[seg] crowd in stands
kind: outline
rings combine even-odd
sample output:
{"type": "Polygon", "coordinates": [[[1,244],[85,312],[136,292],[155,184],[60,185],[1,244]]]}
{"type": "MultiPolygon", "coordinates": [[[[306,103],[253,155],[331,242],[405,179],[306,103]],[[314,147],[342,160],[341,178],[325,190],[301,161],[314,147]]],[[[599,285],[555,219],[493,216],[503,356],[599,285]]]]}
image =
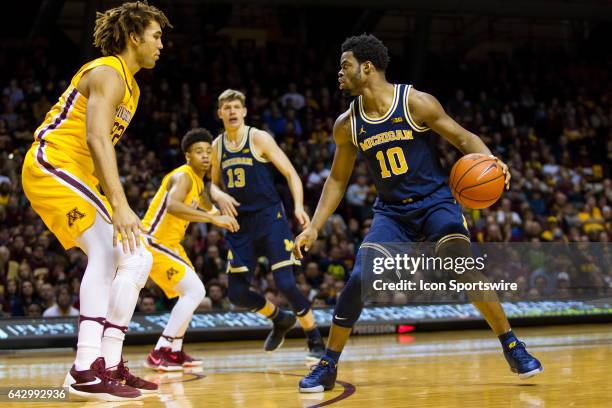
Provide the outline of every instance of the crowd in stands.
{"type": "MultiPolygon", "coordinates": [[[[591,60],[538,50],[507,55],[488,55],[472,60],[448,57],[444,79],[426,78],[418,88],[436,95],[449,114],[463,126],[482,137],[491,150],[511,167],[511,189],[489,210],[464,210],[473,242],[609,243],[612,235],[612,97],[610,61],[591,60]]],[[[339,93],[336,86],[337,48],[322,56],[313,48],[299,48],[280,43],[258,48],[252,44],[224,45],[222,38],[212,36],[206,41],[183,45],[168,39],[156,70],[137,74],[141,92],[137,114],[117,147],[120,175],[131,207],[142,216],[166,172],[183,162],[179,139],[191,127],[205,127],[218,134],[221,124],[216,118],[216,96],[226,88],[237,88],[247,93],[248,123],[272,133],[303,179],[308,214],[312,215],[329,172],[334,150],[332,130],[335,119],[351,102],[339,93]]],[[[20,168],[36,128],[67,85],[77,66],[63,68],[52,58],[52,44],[21,49],[1,48],[0,117],[0,305],[3,316],[78,316],[80,280],[87,264],[86,256],[77,248],[65,251],[28,204],[21,187],[20,168]]],[[[330,219],[296,272],[299,287],[316,308],[334,305],[355,263],[355,254],[372,221],[372,205],[376,196],[365,161],[358,159],[344,202],[330,219]]],[[[233,309],[227,298],[226,243],[223,231],[205,224],[191,224],[183,244],[208,292],[198,311],[233,309]]],[[[528,298],[546,298],[564,289],[588,285],[595,296],[612,291],[612,266],[607,252],[607,268],[566,262],[532,264],[534,270],[522,271],[528,298]]],[[[275,288],[268,260],[261,256],[251,285],[273,302],[286,307],[287,303],[275,288]]],[[[138,310],[145,313],[168,311],[172,304],[151,281],[141,293],[138,310]]],[[[461,154],[441,138],[438,143],[442,164],[449,169],[461,154]]],[[[292,208],[291,196],[281,176],[277,184],[287,208],[292,208]]],[[[508,269],[501,264],[490,273],[496,278],[508,277],[508,269]]],[[[389,80],[409,83],[409,78],[397,76],[389,80]]],[[[392,56],[391,65],[402,62],[401,56],[392,56]]]]}

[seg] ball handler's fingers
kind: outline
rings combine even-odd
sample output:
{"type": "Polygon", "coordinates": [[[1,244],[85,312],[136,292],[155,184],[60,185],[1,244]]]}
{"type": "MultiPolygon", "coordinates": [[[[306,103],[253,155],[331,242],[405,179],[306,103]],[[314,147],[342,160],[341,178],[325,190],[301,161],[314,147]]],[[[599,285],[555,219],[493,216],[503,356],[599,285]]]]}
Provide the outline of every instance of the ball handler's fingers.
{"type": "Polygon", "coordinates": [[[506,190],[509,190],[511,177],[511,173],[506,165],[506,172],[504,173],[506,177],[505,180],[506,190]]]}
{"type": "Polygon", "coordinates": [[[509,190],[511,175],[509,168],[505,163],[495,156],[493,155],[489,155],[489,158],[495,159],[497,163],[501,166],[504,177],[505,186],[506,190],[509,190]]]}

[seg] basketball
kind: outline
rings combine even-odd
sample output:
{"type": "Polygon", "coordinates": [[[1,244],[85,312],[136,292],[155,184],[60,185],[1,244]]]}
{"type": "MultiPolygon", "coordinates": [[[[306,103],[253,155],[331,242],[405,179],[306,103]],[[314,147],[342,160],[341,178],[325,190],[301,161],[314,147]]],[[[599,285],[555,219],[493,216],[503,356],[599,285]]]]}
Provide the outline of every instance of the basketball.
{"type": "Polygon", "coordinates": [[[502,195],[505,183],[502,168],[495,159],[483,154],[469,154],[464,156],[456,162],[451,171],[449,179],[449,183],[452,193],[457,201],[462,205],[474,209],[481,209],[489,207],[497,201],[502,195]]]}

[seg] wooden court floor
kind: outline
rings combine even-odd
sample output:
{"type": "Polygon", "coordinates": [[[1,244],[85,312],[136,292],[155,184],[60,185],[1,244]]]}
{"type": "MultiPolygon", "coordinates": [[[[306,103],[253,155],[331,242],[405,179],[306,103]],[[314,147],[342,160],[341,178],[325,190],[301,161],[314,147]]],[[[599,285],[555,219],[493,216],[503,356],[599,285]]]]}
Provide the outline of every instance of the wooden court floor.
{"type": "MultiPolygon", "coordinates": [[[[305,372],[303,340],[288,340],[282,349],[273,354],[262,352],[262,342],[200,343],[187,345],[187,351],[205,359],[204,369],[199,372],[172,374],[158,374],[141,366],[148,347],[127,347],[125,355],[133,372],[160,383],[160,394],[137,402],[117,403],[91,403],[75,402],[53,403],[0,403],[1,407],[91,407],[252,407],[366,407],[370,408],[425,407],[612,407],[612,324],[517,328],[517,333],[544,365],[544,372],[530,380],[521,380],[509,371],[497,341],[488,331],[461,331],[372,336],[354,336],[343,356],[336,387],[333,391],[319,394],[298,394],[297,382],[305,372]]],[[[5,352],[0,355],[0,386],[59,386],[72,362],[72,350],[36,352],[5,352]]]]}

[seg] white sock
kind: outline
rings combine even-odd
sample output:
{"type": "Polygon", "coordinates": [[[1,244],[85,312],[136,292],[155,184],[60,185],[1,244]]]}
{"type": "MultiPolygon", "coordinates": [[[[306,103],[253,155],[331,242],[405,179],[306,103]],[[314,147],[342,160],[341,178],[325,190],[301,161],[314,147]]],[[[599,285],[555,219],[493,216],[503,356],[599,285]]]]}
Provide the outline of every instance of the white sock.
{"type": "MultiPolygon", "coordinates": [[[[112,281],[116,270],[115,251],[112,245],[112,237],[113,233],[112,226],[105,221],[98,213],[91,227],[82,233],[76,240],[78,245],[88,256],[88,263],[80,287],[80,314],[83,316],[102,319],[106,317],[109,303],[112,281]]],[[[75,368],[79,371],[90,369],[91,364],[101,355],[101,342],[103,327],[102,323],[85,319],[79,324],[77,350],[75,362],[75,368]]]]}
{"type": "Polygon", "coordinates": [[[175,352],[181,351],[183,342],[183,338],[179,338],[181,339],[174,339],[172,342],[172,351],[175,352]]]}
{"type": "Polygon", "coordinates": [[[78,340],[76,358],[74,364],[77,371],[89,370],[91,365],[101,355],[101,340],[103,327],[100,323],[93,321],[84,321],[80,323],[78,331],[78,340]]]}
{"type": "Polygon", "coordinates": [[[123,343],[125,335],[122,331],[115,328],[107,328],[102,339],[102,353],[105,359],[106,364],[106,368],[116,369],[121,360],[123,343]]]}
{"type": "MultiPolygon", "coordinates": [[[[169,319],[164,330],[164,335],[171,337],[182,337],[179,339],[174,339],[171,344],[162,347],[172,347],[172,351],[180,351],[182,347],[183,339],[182,339],[191,320],[193,313],[201,302],[205,296],[205,291],[204,286],[195,272],[191,269],[187,269],[184,276],[176,285],[174,290],[179,293],[179,300],[173,308],[169,319]]],[[[164,337],[160,337],[160,342],[163,338],[164,337]]]]}
{"type": "Polygon", "coordinates": [[[160,336],[157,343],[155,347],[155,350],[158,350],[162,348],[162,347],[171,348],[172,344],[169,340],[162,336],[160,336]]]}

